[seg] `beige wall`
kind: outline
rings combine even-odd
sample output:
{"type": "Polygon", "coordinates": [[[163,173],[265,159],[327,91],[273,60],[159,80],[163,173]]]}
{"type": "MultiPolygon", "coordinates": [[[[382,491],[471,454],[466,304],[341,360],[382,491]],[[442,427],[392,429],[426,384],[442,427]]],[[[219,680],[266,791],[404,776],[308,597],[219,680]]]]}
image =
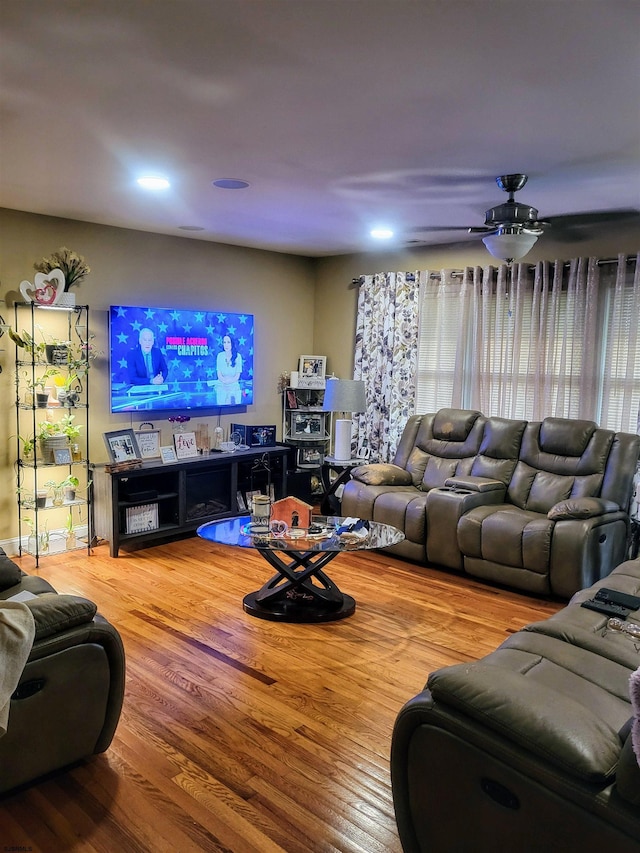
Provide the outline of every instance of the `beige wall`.
{"type": "MultiPolygon", "coordinates": [[[[152,305],[253,313],[255,317],[255,402],[244,415],[223,416],[220,423],[226,431],[230,422],[275,423],[281,431],[281,402],[276,388],[280,372],[297,368],[298,355],[313,352],[315,265],[309,259],[177,237],[170,237],[0,209],[0,299],[0,314],[13,326],[13,300],[20,297],[18,289],[22,280],[34,281],[33,263],[64,245],[84,256],[92,271],[75,291],[78,304],[90,305],[90,325],[96,335],[95,346],[106,354],[94,363],[90,377],[90,451],[92,461],[107,461],[102,432],[137,425],[148,418],[137,414],[133,420],[109,413],[107,340],[108,308],[111,304],[152,305]]],[[[15,423],[14,347],[5,335],[0,341],[0,391],[6,404],[0,409],[1,469],[5,486],[0,497],[0,541],[16,535],[15,478],[15,423]]],[[[172,433],[167,418],[153,418],[154,425],[162,429],[162,440],[166,443],[172,433]]],[[[217,416],[207,419],[213,428],[217,422],[217,416]]]]}

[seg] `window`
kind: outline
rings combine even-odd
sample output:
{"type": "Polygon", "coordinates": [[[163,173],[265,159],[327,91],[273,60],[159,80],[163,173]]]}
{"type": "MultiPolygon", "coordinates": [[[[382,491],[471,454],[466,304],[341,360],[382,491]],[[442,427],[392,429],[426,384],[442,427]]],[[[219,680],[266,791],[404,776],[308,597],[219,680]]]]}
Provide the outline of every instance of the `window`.
{"type": "Polygon", "coordinates": [[[567,268],[562,264],[538,264],[535,269],[523,266],[465,270],[463,275],[444,272],[439,278],[428,277],[421,288],[416,412],[429,412],[445,407],[475,408],[489,415],[532,420],[550,416],[592,419],[606,428],[636,432],[640,402],[640,335],[637,329],[640,312],[640,276],[626,258],[601,268],[595,260],[577,259],[567,268]]]}

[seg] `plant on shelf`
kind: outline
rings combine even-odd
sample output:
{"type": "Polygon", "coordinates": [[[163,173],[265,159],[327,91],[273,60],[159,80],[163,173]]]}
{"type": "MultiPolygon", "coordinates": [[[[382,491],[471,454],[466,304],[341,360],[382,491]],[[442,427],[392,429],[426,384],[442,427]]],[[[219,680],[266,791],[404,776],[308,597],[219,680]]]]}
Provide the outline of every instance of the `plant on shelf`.
{"type": "Polygon", "coordinates": [[[53,437],[66,436],[70,441],[79,436],[83,425],[77,425],[73,423],[75,419],[75,415],[69,413],[56,420],[47,420],[39,422],[36,438],[41,441],[53,437]]]}
{"type": "Polygon", "coordinates": [[[78,401],[81,388],[78,376],[74,372],[67,375],[57,375],[53,380],[57,390],[57,398],[59,403],[64,406],[70,407],[74,406],[78,401]]]}
{"type": "Polygon", "coordinates": [[[50,480],[45,482],[45,486],[53,490],[53,506],[61,506],[65,501],[70,502],[75,501],[76,491],[79,484],[79,480],[75,475],[70,475],[60,481],[50,480]]]}
{"type": "Polygon", "coordinates": [[[46,523],[37,525],[33,519],[25,517],[24,522],[30,531],[28,536],[27,549],[30,553],[35,555],[35,553],[44,554],[48,552],[49,548],[50,534],[46,523]]]}
{"type": "Polygon", "coordinates": [[[32,438],[25,438],[19,435],[17,437],[22,444],[21,457],[26,460],[30,459],[32,457],[35,444],[35,440],[32,438]]]}
{"type": "Polygon", "coordinates": [[[76,547],[77,543],[77,539],[76,528],[74,524],[72,510],[70,509],[65,523],[64,534],[66,542],[66,547],[68,551],[76,547]]]}

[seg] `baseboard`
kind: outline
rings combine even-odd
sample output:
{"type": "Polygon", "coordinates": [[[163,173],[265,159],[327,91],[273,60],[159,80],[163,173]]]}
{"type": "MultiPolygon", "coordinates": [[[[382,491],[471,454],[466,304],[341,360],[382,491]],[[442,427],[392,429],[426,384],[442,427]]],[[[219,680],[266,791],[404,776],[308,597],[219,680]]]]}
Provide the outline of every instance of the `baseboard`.
{"type": "MultiPolygon", "coordinates": [[[[65,529],[61,528],[50,532],[50,548],[48,554],[49,555],[60,553],[66,550],[65,541],[65,529]]],[[[20,545],[21,541],[19,537],[15,537],[10,539],[0,540],[0,545],[8,557],[16,557],[20,555],[20,545]]],[[[81,525],[76,528],[77,535],[81,539],[86,539],[88,535],[88,525],[81,525]]],[[[23,554],[27,553],[27,544],[28,536],[22,537],[22,544],[23,554]]]]}

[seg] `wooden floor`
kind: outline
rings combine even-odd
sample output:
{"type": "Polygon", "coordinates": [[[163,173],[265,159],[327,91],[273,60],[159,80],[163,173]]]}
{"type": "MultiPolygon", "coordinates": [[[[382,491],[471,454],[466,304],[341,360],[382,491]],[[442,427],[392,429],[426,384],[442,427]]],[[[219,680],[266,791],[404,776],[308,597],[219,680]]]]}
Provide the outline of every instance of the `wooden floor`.
{"type": "MultiPolygon", "coordinates": [[[[193,538],[111,558],[106,547],[43,559],[38,573],[58,590],[91,598],[121,633],[127,656],[127,682],[123,714],[113,743],[106,753],[0,801],[0,850],[178,853],[194,851],[317,853],[400,853],[389,781],[389,756],[392,727],[400,706],[422,689],[430,671],[445,665],[474,659],[494,649],[509,633],[558,610],[560,606],[408,563],[379,553],[342,554],[328,567],[328,574],[358,601],[355,615],[342,621],[316,625],[280,624],[250,617],[242,611],[242,596],[259,588],[272,572],[258,553],[215,545],[193,538]]],[[[23,570],[34,574],[32,559],[23,559],[23,570]]]]}

